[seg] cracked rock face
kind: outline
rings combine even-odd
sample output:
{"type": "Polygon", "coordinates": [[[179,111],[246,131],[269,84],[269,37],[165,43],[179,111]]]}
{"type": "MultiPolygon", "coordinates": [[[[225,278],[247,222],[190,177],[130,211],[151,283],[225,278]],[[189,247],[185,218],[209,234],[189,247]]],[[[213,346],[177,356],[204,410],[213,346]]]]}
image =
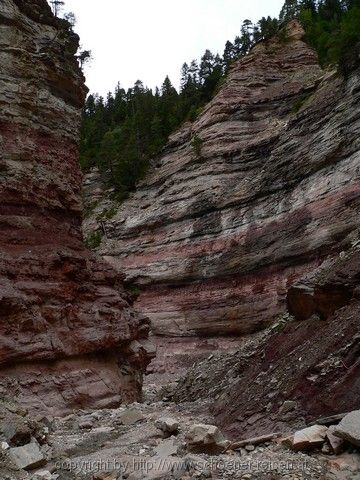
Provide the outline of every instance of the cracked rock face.
{"type": "Polygon", "coordinates": [[[39,409],[59,413],[78,406],[98,407],[116,405],[125,400],[139,399],[142,373],[148,360],[148,348],[141,348],[141,342],[148,334],[148,320],[135,314],[118,274],[84,248],[81,230],[81,175],[78,163],[78,147],[81,110],[86,92],[83,76],[75,58],[79,38],[68,30],[66,23],[55,18],[45,0],[2,0],[0,7],[0,143],[1,147],[0,160],[0,394],[16,395],[21,403],[32,409],[39,409]],[[136,349],[132,348],[133,342],[138,340],[136,349]]]}
{"type": "MultiPolygon", "coordinates": [[[[112,219],[103,222],[105,234],[99,252],[119,271],[125,271],[127,281],[140,285],[141,291],[135,307],[151,319],[155,334],[162,338],[189,337],[195,340],[200,337],[241,336],[266,327],[286,311],[287,290],[299,279],[317,269],[324,259],[341,251],[359,225],[360,162],[359,147],[359,72],[355,73],[345,81],[335,73],[321,71],[315,52],[302,39],[301,27],[295,22],[288,26],[288,40],[284,42],[276,39],[258,44],[249,55],[235,63],[219,92],[194,123],[185,125],[172,136],[162,155],[131,197],[125,201],[112,219]],[[195,135],[202,140],[200,154],[190,145],[195,135]]],[[[85,222],[85,230],[94,224],[94,218],[85,222]]],[[[341,297],[335,306],[342,305],[341,297]]]]}

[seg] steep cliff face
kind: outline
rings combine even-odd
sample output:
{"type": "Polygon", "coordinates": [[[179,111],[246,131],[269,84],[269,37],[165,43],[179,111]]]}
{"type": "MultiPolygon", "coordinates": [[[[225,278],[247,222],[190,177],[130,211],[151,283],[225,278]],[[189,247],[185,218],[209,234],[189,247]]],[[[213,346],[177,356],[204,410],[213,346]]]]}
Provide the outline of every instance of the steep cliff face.
{"type": "Polygon", "coordinates": [[[286,311],[287,290],[299,278],[317,268],[326,257],[341,250],[359,224],[359,95],[359,77],[357,73],[345,81],[336,74],[322,71],[313,50],[302,41],[303,31],[296,21],[288,26],[288,39],[276,39],[258,44],[249,55],[234,64],[224,85],[196,121],[186,125],[172,137],[156,165],[112,219],[103,222],[105,234],[99,251],[117,270],[126,272],[126,280],[142,287],[135,307],[151,319],[155,334],[168,337],[200,337],[245,335],[265,327],[286,311]]]}
{"type": "Polygon", "coordinates": [[[60,412],[79,406],[107,406],[117,404],[121,401],[139,399],[142,373],[149,358],[147,341],[148,321],[134,312],[118,275],[107,265],[98,261],[83,245],[81,230],[81,177],[78,161],[78,145],[81,110],[86,92],[83,77],[75,58],[79,38],[68,30],[66,23],[53,17],[45,0],[2,0],[0,7],[0,226],[0,393],[14,394],[29,408],[60,412]]]}

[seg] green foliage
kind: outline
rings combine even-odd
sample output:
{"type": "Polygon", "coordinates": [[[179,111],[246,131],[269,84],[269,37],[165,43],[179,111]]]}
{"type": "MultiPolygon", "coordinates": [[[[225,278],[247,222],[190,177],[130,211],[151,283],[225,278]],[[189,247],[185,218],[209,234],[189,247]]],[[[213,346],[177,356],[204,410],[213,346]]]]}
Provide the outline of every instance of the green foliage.
{"type": "Polygon", "coordinates": [[[128,284],[126,287],[127,291],[130,293],[134,300],[140,295],[141,291],[139,287],[137,285],[133,284],[128,284]]]}
{"type": "Polygon", "coordinates": [[[297,113],[311,96],[311,94],[304,94],[295,102],[291,110],[292,113],[297,113]]]}
{"type": "Polygon", "coordinates": [[[283,28],[279,30],[277,34],[277,37],[280,42],[284,44],[285,43],[289,41],[289,39],[288,34],[285,28],[283,28]]]}
{"type": "Polygon", "coordinates": [[[93,249],[95,249],[99,247],[101,243],[102,237],[102,235],[100,231],[95,231],[97,232],[93,232],[88,235],[85,240],[85,244],[88,248],[93,249]]]}
{"type": "Polygon", "coordinates": [[[110,199],[119,203],[121,203],[126,200],[129,196],[129,192],[118,191],[115,191],[110,195],[110,199]]]}
{"type": "MultiPolygon", "coordinates": [[[[89,95],[84,111],[81,144],[81,166],[86,170],[94,166],[98,167],[105,181],[115,190],[111,197],[118,202],[125,200],[150,166],[150,161],[162,151],[170,134],[185,121],[194,121],[201,112],[204,106],[216,93],[234,60],[247,54],[255,43],[276,35],[282,41],[287,42],[285,29],[279,29],[280,24],[293,18],[299,18],[304,26],[306,33],[306,39],[317,51],[322,65],[338,64],[341,72],[347,74],[358,65],[360,52],[360,11],[359,0],[286,0],[280,14],[280,19],[263,16],[255,26],[249,19],[243,22],[238,36],[231,42],[227,40],[222,58],[207,49],[199,62],[195,60],[183,64],[181,71],[181,81],[179,93],[172,85],[170,79],[166,77],[160,89],[151,90],[145,87],[140,80],[132,88],[126,91],[118,85],[114,93],[109,93],[105,99],[97,95],[89,95]]],[[[191,142],[195,158],[201,158],[202,140],[195,135],[191,142]]],[[[293,107],[293,113],[298,111],[306,99],[300,99],[293,107]]]]}
{"type": "Polygon", "coordinates": [[[322,66],[326,66],[331,64],[338,65],[341,73],[347,74],[359,64],[360,44],[360,8],[359,1],[329,0],[323,0],[315,2],[308,0],[301,2],[300,19],[305,29],[307,42],[315,48],[319,56],[319,60],[322,66]]]}
{"type": "Polygon", "coordinates": [[[337,48],[339,68],[344,75],[347,75],[359,65],[360,53],[360,6],[353,6],[342,18],[340,25],[339,42],[337,48]]]}
{"type": "Polygon", "coordinates": [[[196,134],[195,134],[192,139],[191,144],[193,151],[194,154],[196,159],[201,159],[203,140],[196,134]]]}
{"type": "Polygon", "coordinates": [[[286,22],[292,19],[297,17],[300,11],[300,1],[298,0],[285,0],[285,2],[280,13],[280,14],[279,18],[280,22],[286,22]]]}
{"type": "Polygon", "coordinates": [[[111,208],[103,210],[102,213],[96,218],[99,220],[105,219],[109,220],[115,216],[117,212],[117,208],[115,207],[111,207],[111,208]]]}
{"type": "Polygon", "coordinates": [[[84,217],[86,218],[90,216],[95,208],[96,208],[98,202],[96,201],[94,201],[85,206],[83,212],[84,217]]]}

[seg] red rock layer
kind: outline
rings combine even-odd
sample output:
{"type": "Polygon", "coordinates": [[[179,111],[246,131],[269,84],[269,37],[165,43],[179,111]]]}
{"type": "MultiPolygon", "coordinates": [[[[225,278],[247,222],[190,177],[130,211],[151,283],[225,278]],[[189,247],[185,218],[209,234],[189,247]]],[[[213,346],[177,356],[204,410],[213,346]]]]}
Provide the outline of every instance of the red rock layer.
{"type": "MultiPolygon", "coordinates": [[[[270,324],[285,311],[287,290],[299,278],[317,268],[326,257],[342,250],[341,242],[359,226],[360,175],[359,170],[359,73],[344,81],[335,73],[326,73],[320,69],[315,52],[301,40],[303,31],[294,21],[288,28],[288,40],[275,39],[258,44],[249,55],[234,64],[224,85],[193,124],[188,124],[172,136],[164,152],[134,194],[123,204],[115,217],[105,222],[106,235],[100,248],[101,253],[118,271],[125,271],[127,280],[142,287],[135,307],[151,319],[155,334],[167,337],[244,335],[270,324]],[[190,145],[195,134],[203,141],[199,156],[190,145]]],[[[93,224],[91,220],[84,224],[88,231],[93,224]]],[[[96,209],[96,215],[101,209],[101,202],[96,209]]]]}
{"type": "Polygon", "coordinates": [[[321,417],[360,409],[360,359],[359,355],[360,321],[360,248],[353,248],[340,256],[325,263],[317,275],[306,277],[289,291],[288,300],[291,304],[296,320],[288,324],[279,332],[271,336],[253,356],[241,365],[236,361],[238,372],[231,385],[222,392],[215,405],[214,410],[218,420],[232,435],[244,437],[256,433],[275,430],[284,431],[284,423],[297,423],[301,417],[309,422],[321,417]],[[285,400],[292,400],[296,404],[292,411],[284,413],[280,408],[285,400]]]}
{"type": "Polygon", "coordinates": [[[316,274],[307,275],[290,288],[287,299],[294,317],[286,316],[269,330],[251,336],[236,353],[226,355],[217,353],[192,367],[180,381],[173,397],[179,402],[191,399],[205,398],[213,400],[213,410],[218,424],[234,438],[243,439],[272,432],[286,432],[322,417],[358,409],[360,405],[360,359],[359,354],[360,308],[360,243],[353,240],[354,246],[323,264],[316,274]],[[282,407],[287,400],[287,409],[282,407]]]}
{"type": "Polygon", "coordinates": [[[77,406],[105,406],[139,398],[142,372],[149,359],[147,341],[143,340],[143,349],[134,340],[147,338],[148,321],[134,313],[119,276],[84,248],[81,231],[81,175],[78,162],[78,146],[81,109],[86,91],[75,56],[79,38],[70,31],[66,23],[53,17],[45,0],[2,0],[0,7],[0,222],[0,393],[14,393],[32,409],[48,409],[58,413],[77,406]]]}

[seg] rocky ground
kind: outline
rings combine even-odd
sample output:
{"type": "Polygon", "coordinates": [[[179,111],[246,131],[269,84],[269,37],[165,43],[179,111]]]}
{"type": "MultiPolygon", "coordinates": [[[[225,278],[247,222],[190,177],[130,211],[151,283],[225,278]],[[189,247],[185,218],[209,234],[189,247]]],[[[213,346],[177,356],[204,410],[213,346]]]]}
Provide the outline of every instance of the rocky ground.
{"type": "MultiPolygon", "coordinates": [[[[29,419],[25,411],[11,402],[1,402],[1,432],[0,480],[104,480],[127,479],[131,480],[154,479],[265,479],[333,479],[356,480],[360,472],[360,459],[358,446],[339,440],[334,452],[329,441],[318,437],[319,431],[308,434],[300,433],[287,439],[281,438],[281,432],[274,438],[249,439],[243,442],[227,441],[216,427],[212,427],[214,420],[210,414],[210,403],[202,400],[177,404],[169,400],[169,389],[149,386],[145,389],[145,403],[136,403],[115,409],[93,410],[81,410],[62,418],[29,419]],[[297,451],[296,443],[304,451],[297,451]]],[[[323,433],[328,427],[318,426],[323,433]]]]}

